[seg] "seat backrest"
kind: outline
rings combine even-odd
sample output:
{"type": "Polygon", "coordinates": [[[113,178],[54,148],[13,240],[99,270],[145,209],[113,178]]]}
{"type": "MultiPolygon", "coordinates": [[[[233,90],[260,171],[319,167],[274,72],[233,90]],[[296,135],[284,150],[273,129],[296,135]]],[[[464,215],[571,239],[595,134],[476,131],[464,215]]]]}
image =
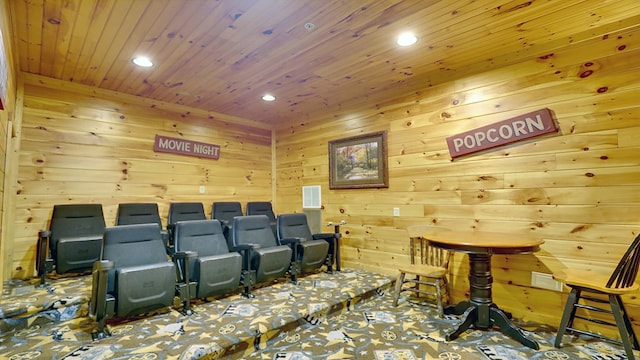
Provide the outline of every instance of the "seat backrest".
{"type": "Polygon", "coordinates": [[[263,248],[273,247],[279,245],[271,228],[269,220],[266,215],[252,215],[248,216],[238,216],[234,218],[232,229],[232,242],[233,246],[252,244],[256,244],[263,248]]]}
{"type": "Polygon", "coordinates": [[[291,214],[280,214],[277,219],[277,233],[278,239],[293,238],[301,238],[305,240],[312,240],[312,234],[308,223],[306,214],[302,213],[293,213],[291,214]]]}
{"type": "Polygon", "coordinates": [[[151,264],[168,261],[160,231],[160,226],[156,224],[133,224],[106,228],[104,234],[104,244],[103,248],[102,259],[114,261],[116,268],[151,264]]]}
{"type": "Polygon", "coordinates": [[[174,237],[176,251],[193,251],[197,252],[199,257],[203,257],[229,253],[229,250],[220,222],[214,219],[208,220],[202,220],[180,221],[175,224],[174,237]]]}
{"type": "Polygon", "coordinates": [[[179,221],[196,220],[205,220],[206,216],[204,210],[203,204],[198,202],[176,202],[174,203],[170,203],[169,208],[167,220],[167,224],[174,224],[179,221]]]}
{"type": "Polygon", "coordinates": [[[266,215],[270,221],[275,222],[276,218],[274,211],[273,211],[271,202],[247,202],[246,209],[247,215],[266,215]]]}
{"type": "Polygon", "coordinates": [[[55,253],[58,240],[62,238],[87,237],[94,236],[102,237],[105,230],[105,221],[101,204],[64,204],[62,205],[54,205],[52,215],[50,226],[51,236],[50,248],[55,253]]]}
{"type": "Polygon", "coordinates": [[[212,219],[216,219],[224,223],[228,223],[230,226],[233,222],[233,218],[237,216],[243,216],[242,208],[240,202],[214,202],[212,205],[212,219]]]}
{"type": "Polygon", "coordinates": [[[102,260],[109,260],[114,262],[114,268],[109,275],[109,291],[112,291],[114,286],[114,273],[117,269],[134,266],[141,266],[168,262],[164,244],[161,235],[161,227],[157,224],[134,224],[132,225],[124,225],[106,228],[104,234],[104,242],[102,256],[102,260]]]}
{"type": "Polygon", "coordinates": [[[623,288],[632,286],[637,278],[640,264],[640,234],[638,234],[622,257],[607,283],[606,287],[611,288],[623,288]]]}
{"type": "Polygon", "coordinates": [[[446,228],[428,225],[413,225],[406,228],[410,239],[410,247],[411,262],[417,264],[421,264],[448,268],[450,260],[452,256],[452,252],[450,251],[430,246],[428,242],[424,237],[426,234],[435,232],[448,231],[450,230],[446,228]]]}
{"type": "Polygon", "coordinates": [[[129,225],[134,224],[157,223],[162,227],[161,219],[159,215],[158,206],[156,203],[122,203],[118,205],[115,225],[129,225]]]}

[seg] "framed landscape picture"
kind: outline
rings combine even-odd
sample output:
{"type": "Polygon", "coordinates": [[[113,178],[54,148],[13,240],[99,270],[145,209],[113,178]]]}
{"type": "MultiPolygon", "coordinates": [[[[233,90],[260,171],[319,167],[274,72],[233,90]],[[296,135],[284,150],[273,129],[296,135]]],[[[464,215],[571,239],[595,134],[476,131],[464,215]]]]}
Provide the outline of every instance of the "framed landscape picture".
{"type": "Polygon", "coordinates": [[[373,133],[331,141],[329,143],[329,157],[330,189],[380,188],[388,188],[387,152],[386,131],[373,133]]]}

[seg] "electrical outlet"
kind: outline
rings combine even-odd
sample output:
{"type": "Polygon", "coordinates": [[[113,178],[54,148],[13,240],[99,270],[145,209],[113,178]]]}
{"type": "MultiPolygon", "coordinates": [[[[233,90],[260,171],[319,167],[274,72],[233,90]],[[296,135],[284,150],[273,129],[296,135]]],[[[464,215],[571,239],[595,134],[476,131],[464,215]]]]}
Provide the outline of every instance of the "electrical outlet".
{"type": "Polygon", "coordinates": [[[400,209],[396,207],[397,208],[393,208],[393,216],[396,217],[400,216],[400,209]]]}
{"type": "Polygon", "coordinates": [[[205,186],[201,185],[199,188],[199,192],[200,194],[204,194],[206,190],[205,186]]]}
{"type": "Polygon", "coordinates": [[[531,286],[541,288],[557,291],[562,291],[562,283],[554,280],[551,274],[548,274],[536,272],[531,272],[531,286]]]}

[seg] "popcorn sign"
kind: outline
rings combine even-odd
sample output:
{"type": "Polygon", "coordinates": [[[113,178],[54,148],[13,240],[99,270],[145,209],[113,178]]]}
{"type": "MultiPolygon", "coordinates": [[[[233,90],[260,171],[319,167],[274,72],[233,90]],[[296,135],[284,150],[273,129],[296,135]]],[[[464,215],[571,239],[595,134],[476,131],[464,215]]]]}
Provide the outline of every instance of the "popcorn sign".
{"type": "Polygon", "coordinates": [[[466,155],[509,144],[546,134],[558,131],[550,110],[547,108],[542,109],[496,123],[482,127],[449,137],[446,139],[450,154],[453,159],[466,155]]]}

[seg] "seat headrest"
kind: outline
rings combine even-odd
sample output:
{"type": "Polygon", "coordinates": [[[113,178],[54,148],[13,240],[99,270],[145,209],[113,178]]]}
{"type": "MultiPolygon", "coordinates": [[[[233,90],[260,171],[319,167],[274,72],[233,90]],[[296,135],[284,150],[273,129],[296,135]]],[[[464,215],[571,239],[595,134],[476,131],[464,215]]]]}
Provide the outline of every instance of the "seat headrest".
{"type": "Polygon", "coordinates": [[[257,230],[265,228],[270,228],[270,223],[268,217],[265,215],[250,215],[246,216],[234,217],[234,223],[233,228],[239,231],[244,231],[257,230]]]}
{"type": "Polygon", "coordinates": [[[113,227],[109,227],[105,229],[104,238],[105,245],[107,245],[151,241],[160,239],[162,241],[160,225],[156,223],[149,223],[145,224],[121,225],[113,227]]]}
{"type": "Polygon", "coordinates": [[[180,237],[193,236],[202,236],[209,235],[222,234],[223,232],[220,221],[213,219],[207,219],[203,220],[194,220],[180,221],[176,223],[174,231],[176,238],[180,237]]]}
{"type": "Polygon", "coordinates": [[[302,213],[296,213],[292,214],[280,214],[279,219],[283,225],[288,226],[308,226],[308,224],[306,214],[302,213]]]}
{"type": "Polygon", "coordinates": [[[64,204],[62,205],[54,205],[52,216],[52,218],[82,218],[99,217],[103,217],[102,204],[64,204]]]}

